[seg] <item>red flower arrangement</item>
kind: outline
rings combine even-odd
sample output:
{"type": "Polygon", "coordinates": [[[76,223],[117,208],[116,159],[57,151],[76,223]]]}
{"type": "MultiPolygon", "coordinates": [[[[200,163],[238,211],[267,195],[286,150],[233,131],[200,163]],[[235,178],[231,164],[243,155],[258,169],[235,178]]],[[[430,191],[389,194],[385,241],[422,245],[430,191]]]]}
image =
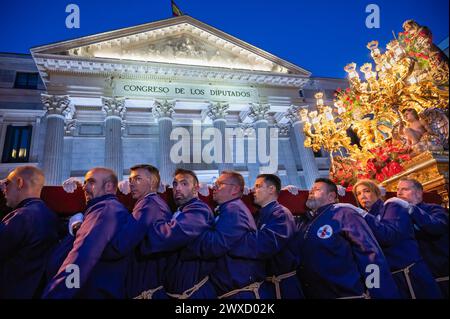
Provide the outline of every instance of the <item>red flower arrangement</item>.
{"type": "Polygon", "coordinates": [[[432,37],[431,33],[423,30],[419,32],[411,32],[405,31],[399,33],[398,41],[402,45],[409,56],[416,59],[419,63],[420,67],[425,68],[429,67],[429,63],[430,57],[424,54],[424,48],[432,45],[432,37]]]}
{"type": "Polygon", "coordinates": [[[330,179],[338,185],[343,186],[347,191],[351,191],[353,186],[357,181],[364,173],[364,168],[361,161],[356,161],[347,157],[343,157],[337,156],[333,159],[330,171],[330,179]]]}
{"type": "Polygon", "coordinates": [[[381,182],[403,171],[404,169],[401,164],[411,159],[408,149],[401,147],[399,144],[388,141],[383,145],[369,151],[374,156],[365,163],[348,158],[336,157],[333,161],[332,167],[330,170],[330,177],[335,183],[345,187],[348,191],[352,190],[353,185],[360,179],[372,179],[381,182]]]}
{"type": "Polygon", "coordinates": [[[403,171],[404,170],[400,163],[410,160],[409,150],[400,146],[399,144],[388,141],[383,145],[374,149],[370,150],[374,157],[369,159],[366,164],[366,169],[367,173],[362,176],[362,178],[374,179],[381,182],[403,171]]]}
{"type": "Polygon", "coordinates": [[[335,95],[336,99],[341,100],[343,103],[344,107],[348,110],[350,110],[360,105],[360,96],[353,91],[349,88],[347,88],[343,90],[339,87],[336,91],[335,95]]]}

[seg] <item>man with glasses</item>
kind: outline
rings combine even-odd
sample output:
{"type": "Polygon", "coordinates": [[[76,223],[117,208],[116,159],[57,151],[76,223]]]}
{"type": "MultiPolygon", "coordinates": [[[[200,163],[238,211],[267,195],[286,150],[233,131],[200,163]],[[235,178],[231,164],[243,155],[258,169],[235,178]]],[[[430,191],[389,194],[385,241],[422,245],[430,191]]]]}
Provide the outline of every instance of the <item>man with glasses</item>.
{"type": "Polygon", "coordinates": [[[205,259],[216,258],[216,265],[210,276],[219,298],[242,299],[260,299],[259,288],[265,277],[264,263],[258,260],[246,257],[237,257],[233,254],[235,249],[239,251],[241,256],[250,255],[250,247],[237,247],[241,238],[251,232],[256,232],[255,222],[249,210],[241,199],[244,188],[244,180],[241,174],[231,171],[223,171],[215,183],[213,189],[213,198],[219,205],[217,209],[219,214],[216,218],[216,223],[197,238],[188,248],[185,252],[185,256],[193,255],[205,259]]]}
{"type": "Polygon", "coordinates": [[[212,261],[204,261],[197,257],[184,259],[180,256],[186,246],[213,224],[214,218],[210,207],[198,198],[199,182],[196,174],[192,171],[184,169],[177,169],[174,174],[173,185],[173,197],[178,209],[169,220],[159,219],[148,229],[146,239],[140,247],[142,255],[152,255],[165,252],[168,256],[164,284],[164,288],[169,297],[177,299],[197,299],[216,298],[215,291],[209,283],[209,274],[214,265],[212,261]]]}
{"type": "Polygon", "coordinates": [[[107,168],[97,167],[87,172],[83,188],[87,204],[84,220],[76,234],[73,246],[57,273],[46,287],[43,297],[52,299],[83,298],[101,299],[106,298],[125,298],[125,277],[129,260],[128,256],[117,258],[107,258],[109,250],[114,249],[111,244],[112,239],[129,223],[135,223],[135,221],[124,206],[119,202],[116,196],[118,182],[117,177],[112,170],[107,168]]]}
{"type": "Polygon", "coordinates": [[[39,297],[42,290],[45,268],[49,253],[57,241],[57,217],[45,204],[39,197],[45,181],[43,172],[38,168],[31,166],[22,166],[14,169],[5,180],[1,181],[1,187],[5,197],[7,205],[14,209],[0,221],[0,299],[13,299],[17,298],[24,299],[39,297]]]}
{"type": "Polygon", "coordinates": [[[300,283],[296,274],[296,269],[298,265],[298,258],[289,247],[295,233],[296,227],[293,215],[287,208],[279,204],[277,200],[279,194],[281,190],[281,182],[278,176],[271,174],[259,174],[254,185],[254,203],[260,207],[256,217],[258,230],[246,234],[233,251],[233,255],[245,258],[253,258],[258,259],[265,263],[266,267],[266,280],[261,287],[261,298],[272,299],[298,299],[303,298],[303,294],[300,283]]]}

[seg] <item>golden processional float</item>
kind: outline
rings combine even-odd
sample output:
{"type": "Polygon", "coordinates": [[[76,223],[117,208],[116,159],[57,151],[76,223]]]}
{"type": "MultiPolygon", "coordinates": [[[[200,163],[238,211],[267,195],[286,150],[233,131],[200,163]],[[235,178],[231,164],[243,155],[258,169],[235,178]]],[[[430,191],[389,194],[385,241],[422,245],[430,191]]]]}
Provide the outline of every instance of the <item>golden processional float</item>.
{"type": "Polygon", "coordinates": [[[398,180],[403,177],[415,178],[423,184],[425,191],[437,191],[442,197],[444,203],[448,208],[448,172],[449,168],[448,149],[449,125],[448,114],[449,92],[449,76],[448,59],[441,50],[433,44],[431,31],[409,19],[403,25],[403,32],[399,33],[397,38],[388,43],[383,53],[375,40],[367,44],[375,64],[366,63],[358,69],[364,74],[365,81],[361,80],[355,63],[348,64],[344,69],[348,73],[349,87],[344,90],[338,89],[335,94],[334,107],[324,105],[322,92],[316,93],[316,110],[310,111],[303,109],[299,111],[304,122],[305,146],[317,151],[322,148],[331,154],[330,178],[350,190],[358,179],[365,178],[376,180],[389,191],[396,191],[398,180]]]}

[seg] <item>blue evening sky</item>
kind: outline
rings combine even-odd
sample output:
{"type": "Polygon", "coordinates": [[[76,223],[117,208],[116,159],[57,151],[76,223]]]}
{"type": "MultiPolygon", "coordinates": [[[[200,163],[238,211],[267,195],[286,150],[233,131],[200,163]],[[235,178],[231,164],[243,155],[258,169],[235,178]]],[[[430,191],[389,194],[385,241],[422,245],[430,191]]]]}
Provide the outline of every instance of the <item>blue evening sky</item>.
{"type": "MultiPolygon", "coordinates": [[[[312,72],[314,76],[345,77],[343,67],[350,62],[362,63],[371,61],[366,44],[372,40],[378,40],[382,46],[392,39],[392,31],[399,32],[404,21],[408,19],[415,19],[419,24],[428,26],[434,34],[434,43],[439,43],[449,35],[449,0],[443,0],[314,0],[310,1],[292,0],[176,0],[177,4],[184,13],[312,72]],[[370,14],[365,12],[368,4],[377,4],[380,8],[380,29],[368,29],[365,25],[366,17],[370,14]]],[[[35,1],[3,0],[0,6],[0,52],[28,53],[32,47],[164,19],[171,17],[170,0],[147,0],[109,1],[89,0],[51,1],[47,0],[35,1]],[[65,25],[66,14],[65,9],[69,3],[77,4],[80,8],[81,24],[79,29],[67,29],[65,25]]]]}

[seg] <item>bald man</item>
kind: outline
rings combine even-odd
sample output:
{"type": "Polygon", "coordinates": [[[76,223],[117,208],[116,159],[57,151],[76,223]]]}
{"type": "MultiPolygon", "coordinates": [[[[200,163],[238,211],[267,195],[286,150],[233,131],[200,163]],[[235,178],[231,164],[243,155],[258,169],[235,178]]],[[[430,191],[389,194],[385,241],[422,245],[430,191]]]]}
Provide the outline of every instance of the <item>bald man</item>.
{"type": "Polygon", "coordinates": [[[1,184],[7,205],[14,210],[3,218],[0,224],[0,299],[27,299],[41,296],[46,261],[51,250],[57,241],[57,217],[45,204],[39,197],[45,181],[44,174],[40,169],[32,166],[22,166],[14,169],[1,184]]]}
{"type": "Polygon", "coordinates": [[[91,170],[86,174],[83,188],[87,204],[83,222],[77,232],[73,246],[57,273],[49,283],[44,292],[43,297],[54,299],[83,298],[97,299],[114,298],[125,298],[125,277],[129,259],[127,255],[108,258],[112,249],[111,242],[117,234],[131,223],[135,222],[128,210],[119,202],[116,196],[118,183],[116,174],[110,169],[99,167],[91,170]]]}

